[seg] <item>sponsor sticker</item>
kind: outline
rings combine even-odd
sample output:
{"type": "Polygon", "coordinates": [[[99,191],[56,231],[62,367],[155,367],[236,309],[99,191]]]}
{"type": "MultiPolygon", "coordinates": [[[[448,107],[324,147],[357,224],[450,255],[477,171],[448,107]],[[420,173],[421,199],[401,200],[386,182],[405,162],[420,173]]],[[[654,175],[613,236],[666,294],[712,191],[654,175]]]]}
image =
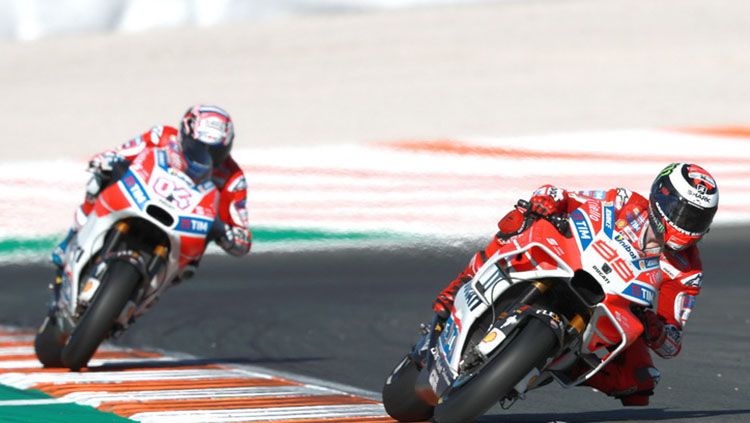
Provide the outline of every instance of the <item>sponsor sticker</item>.
{"type": "Polygon", "coordinates": [[[176,229],[176,230],[193,234],[207,235],[213,223],[212,220],[203,219],[192,217],[180,216],[176,229]]]}
{"type": "Polygon", "coordinates": [[[592,231],[590,226],[588,222],[583,213],[579,210],[574,210],[570,215],[574,225],[573,225],[575,229],[583,250],[586,250],[592,241],[592,231]]]}
{"type": "Polygon", "coordinates": [[[611,239],[613,234],[614,226],[614,205],[608,205],[604,207],[604,231],[606,236],[611,239]]]}
{"type": "Polygon", "coordinates": [[[622,293],[627,296],[641,300],[647,303],[648,306],[652,305],[655,297],[655,291],[653,288],[638,284],[634,283],[630,283],[622,293]]]}
{"type": "Polygon", "coordinates": [[[641,259],[633,260],[632,262],[633,266],[639,270],[644,271],[654,269],[660,267],[660,257],[647,257],[641,259]]]}
{"type": "Polygon", "coordinates": [[[621,234],[615,234],[614,239],[629,255],[632,260],[637,260],[639,257],[634,248],[626,238],[621,234]]]}
{"type": "Polygon", "coordinates": [[[140,209],[144,208],[145,204],[149,199],[149,197],[138,179],[132,171],[128,170],[123,179],[123,183],[128,193],[133,200],[140,209]]]}

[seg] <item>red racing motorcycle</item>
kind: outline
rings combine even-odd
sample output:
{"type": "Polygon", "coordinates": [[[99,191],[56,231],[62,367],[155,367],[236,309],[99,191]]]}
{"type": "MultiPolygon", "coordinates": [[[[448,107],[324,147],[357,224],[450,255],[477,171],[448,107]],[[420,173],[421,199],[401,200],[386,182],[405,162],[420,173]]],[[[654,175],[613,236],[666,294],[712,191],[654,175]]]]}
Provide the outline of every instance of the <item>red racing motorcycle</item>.
{"type": "Polygon", "coordinates": [[[35,340],[35,351],[41,363],[47,367],[66,367],[76,371],[86,365],[104,339],[121,333],[151,306],[168,287],[181,278],[189,277],[195,263],[201,258],[211,235],[217,208],[217,189],[209,179],[199,184],[170,164],[168,148],[144,150],[123,173],[118,181],[106,188],[98,197],[93,211],[84,225],[71,240],[65,252],[63,272],[52,285],[52,298],[47,316],[40,327],[35,340]]]}
{"type": "MultiPolygon", "coordinates": [[[[465,423],[479,417],[498,401],[506,408],[532,390],[554,381],[565,387],[577,386],[593,376],[642,335],[644,328],[637,314],[654,304],[659,268],[659,256],[640,257],[615,226],[614,205],[592,199],[568,215],[543,218],[528,213],[528,229],[511,239],[477,271],[475,277],[458,291],[451,316],[445,321],[436,318],[430,326],[423,325],[421,338],[387,378],[383,390],[383,402],[388,413],[395,419],[408,422],[430,420],[439,423],[465,423]]],[[[528,207],[523,200],[518,205],[528,207]]]]}

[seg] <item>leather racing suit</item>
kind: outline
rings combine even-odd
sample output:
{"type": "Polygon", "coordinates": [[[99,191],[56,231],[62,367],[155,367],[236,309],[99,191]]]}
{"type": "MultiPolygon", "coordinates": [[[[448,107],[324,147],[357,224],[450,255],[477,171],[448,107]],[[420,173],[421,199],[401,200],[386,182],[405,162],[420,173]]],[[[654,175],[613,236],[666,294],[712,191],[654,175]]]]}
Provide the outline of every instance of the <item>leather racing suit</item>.
{"type": "MultiPolygon", "coordinates": [[[[240,256],[247,254],[250,250],[252,241],[252,234],[249,228],[248,217],[246,207],[247,185],[244,173],[232,157],[228,156],[222,163],[213,166],[212,180],[219,191],[218,219],[223,225],[217,232],[215,223],[212,233],[216,233],[214,237],[218,245],[231,255],[240,256]]],[[[75,229],[80,228],[86,221],[88,215],[93,209],[98,193],[112,180],[102,180],[102,169],[111,171],[113,163],[127,165],[145,149],[165,147],[171,143],[177,143],[179,132],[176,128],[169,126],[157,126],[113,150],[106,151],[95,156],[91,161],[91,169],[95,175],[87,188],[86,198],[75,214],[75,229]]]]}
{"type": "MultiPolygon", "coordinates": [[[[660,272],[656,281],[657,297],[655,313],[647,309],[644,321],[645,334],[603,369],[587,381],[586,384],[621,400],[624,405],[647,405],[660,376],[649,353],[649,348],[664,358],[672,358],[681,351],[682,332],[701,288],[703,275],[698,249],[695,245],[681,251],[673,251],[659,247],[646,249],[649,201],[641,195],[623,188],[617,188],[604,191],[569,192],[547,184],[534,192],[534,196],[552,197],[553,202],[548,205],[550,214],[572,212],[584,202],[594,199],[599,201],[613,204],[615,209],[615,226],[627,239],[641,257],[659,255],[660,272]]],[[[437,314],[444,314],[453,307],[453,300],[459,288],[465,283],[471,280],[481,266],[514,234],[523,231],[523,215],[517,210],[512,210],[497,224],[500,230],[486,248],[473,256],[468,265],[439,295],[433,307],[437,314]]]]}

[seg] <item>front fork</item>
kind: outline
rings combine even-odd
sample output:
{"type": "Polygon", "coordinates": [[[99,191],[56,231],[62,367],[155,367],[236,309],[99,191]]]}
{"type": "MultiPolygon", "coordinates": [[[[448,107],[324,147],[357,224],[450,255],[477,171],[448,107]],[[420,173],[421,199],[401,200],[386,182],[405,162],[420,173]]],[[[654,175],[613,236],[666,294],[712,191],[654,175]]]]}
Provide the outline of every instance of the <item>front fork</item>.
{"type": "MultiPolygon", "coordinates": [[[[150,283],[151,279],[159,272],[166,261],[169,251],[168,247],[161,245],[157,245],[152,252],[152,257],[143,269],[145,278],[144,283],[150,283]]],[[[105,242],[98,254],[99,260],[108,257],[114,251],[123,238],[130,231],[130,225],[126,222],[118,222],[114,227],[111,235],[105,242]]],[[[50,304],[49,309],[49,316],[60,317],[60,297],[62,293],[64,277],[62,269],[55,276],[54,283],[49,286],[53,292],[53,300],[50,304]]],[[[68,322],[68,326],[72,326],[73,322],[68,322]]],[[[59,321],[69,319],[55,319],[59,321]]],[[[138,255],[138,252],[133,252],[134,255],[138,255]]],[[[96,272],[102,274],[104,272],[96,272]]]]}
{"type": "Polygon", "coordinates": [[[462,364],[462,370],[472,368],[487,360],[491,353],[498,348],[502,341],[489,342],[488,337],[494,340],[502,332],[505,336],[509,336],[513,329],[526,319],[533,318],[541,319],[557,334],[559,343],[559,352],[568,347],[579,338],[585,327],[590,314],[585,315],[575,312],[568,316],[534,305],[551,289],[551,281],[531,281],[523,292],[502,312],[488,329],[486,338],[471,351],[462,364]],[[506,323],[511,316],[519,316],[516,323],[508,327],[506,323]]]}
{"type": "Polygon", "coordinates": [[[436,315],[435,315],[431,324],[426,324],[422,323],[420,326],[420,332],[421,336],[410,352],[408,357],[421,369],[427,364],[428,352],[431,347],[435,346],[444,326],[445,321],[436,315]]]}
{"type": "MultiPolygon", "coordinates": [[[[549,290],[550,286],[549,282],[545,281],[533,281],[520,298],[517,304],[524,305],[529,305],[533,304],[549,290]]],[[[566,330],[566,334],[572,336],[576,336],[580,334],[586,326],[590,313],[587,315],[583,315],[579,313],[575,313],[571,316],[565,316],[567,321],[566,330]]],[[[566,336],[566,341],[569,341],[569,336],[566,336]]]]}

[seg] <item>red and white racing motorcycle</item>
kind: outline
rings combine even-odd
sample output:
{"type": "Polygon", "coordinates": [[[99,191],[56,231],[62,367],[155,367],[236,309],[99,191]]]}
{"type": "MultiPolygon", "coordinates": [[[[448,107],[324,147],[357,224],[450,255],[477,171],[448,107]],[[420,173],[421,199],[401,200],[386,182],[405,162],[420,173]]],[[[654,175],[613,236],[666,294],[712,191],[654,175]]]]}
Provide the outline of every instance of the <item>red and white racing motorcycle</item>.
{"type": "Polygon", "coordinates": [[[423,336],[387,378],[383,391],[383,401],[388,414],[401,421],[420,421],[432,419],[439,423],[466,423],[483,414],[498,400],[505,408],[528,392],[554,380],[565,387],[576,387],[598,372],[640,336],[644,329],[637,314],[654,303],[659,269],[659,257],[640,257],[614,225],[614,205],[591,199],[569,215],[546,218],[530,215],[528,229],[511,239],[478,270],[474,278],[458,291],[451,316],[444,322],[436,318],[431,326],[423,325],[423,336]]]}
{"type": "Polygon", "coordinates": [[[168,148],[144,150],[122,174],[118,181],[101,192],[87,221],[70,242],[65,252],[63,271],[52,286],[53,295],[48,314],[36,335],[35,348],[39,360],[47,367],[65,367],[75,370],[85,367],[103,340],[124,330],[139,316],[176,280],[186,277],[204,252],[216,213],[218,196],[217,189],[210,180],[197,184],[183,172],[170,165],[168,148]]]}

